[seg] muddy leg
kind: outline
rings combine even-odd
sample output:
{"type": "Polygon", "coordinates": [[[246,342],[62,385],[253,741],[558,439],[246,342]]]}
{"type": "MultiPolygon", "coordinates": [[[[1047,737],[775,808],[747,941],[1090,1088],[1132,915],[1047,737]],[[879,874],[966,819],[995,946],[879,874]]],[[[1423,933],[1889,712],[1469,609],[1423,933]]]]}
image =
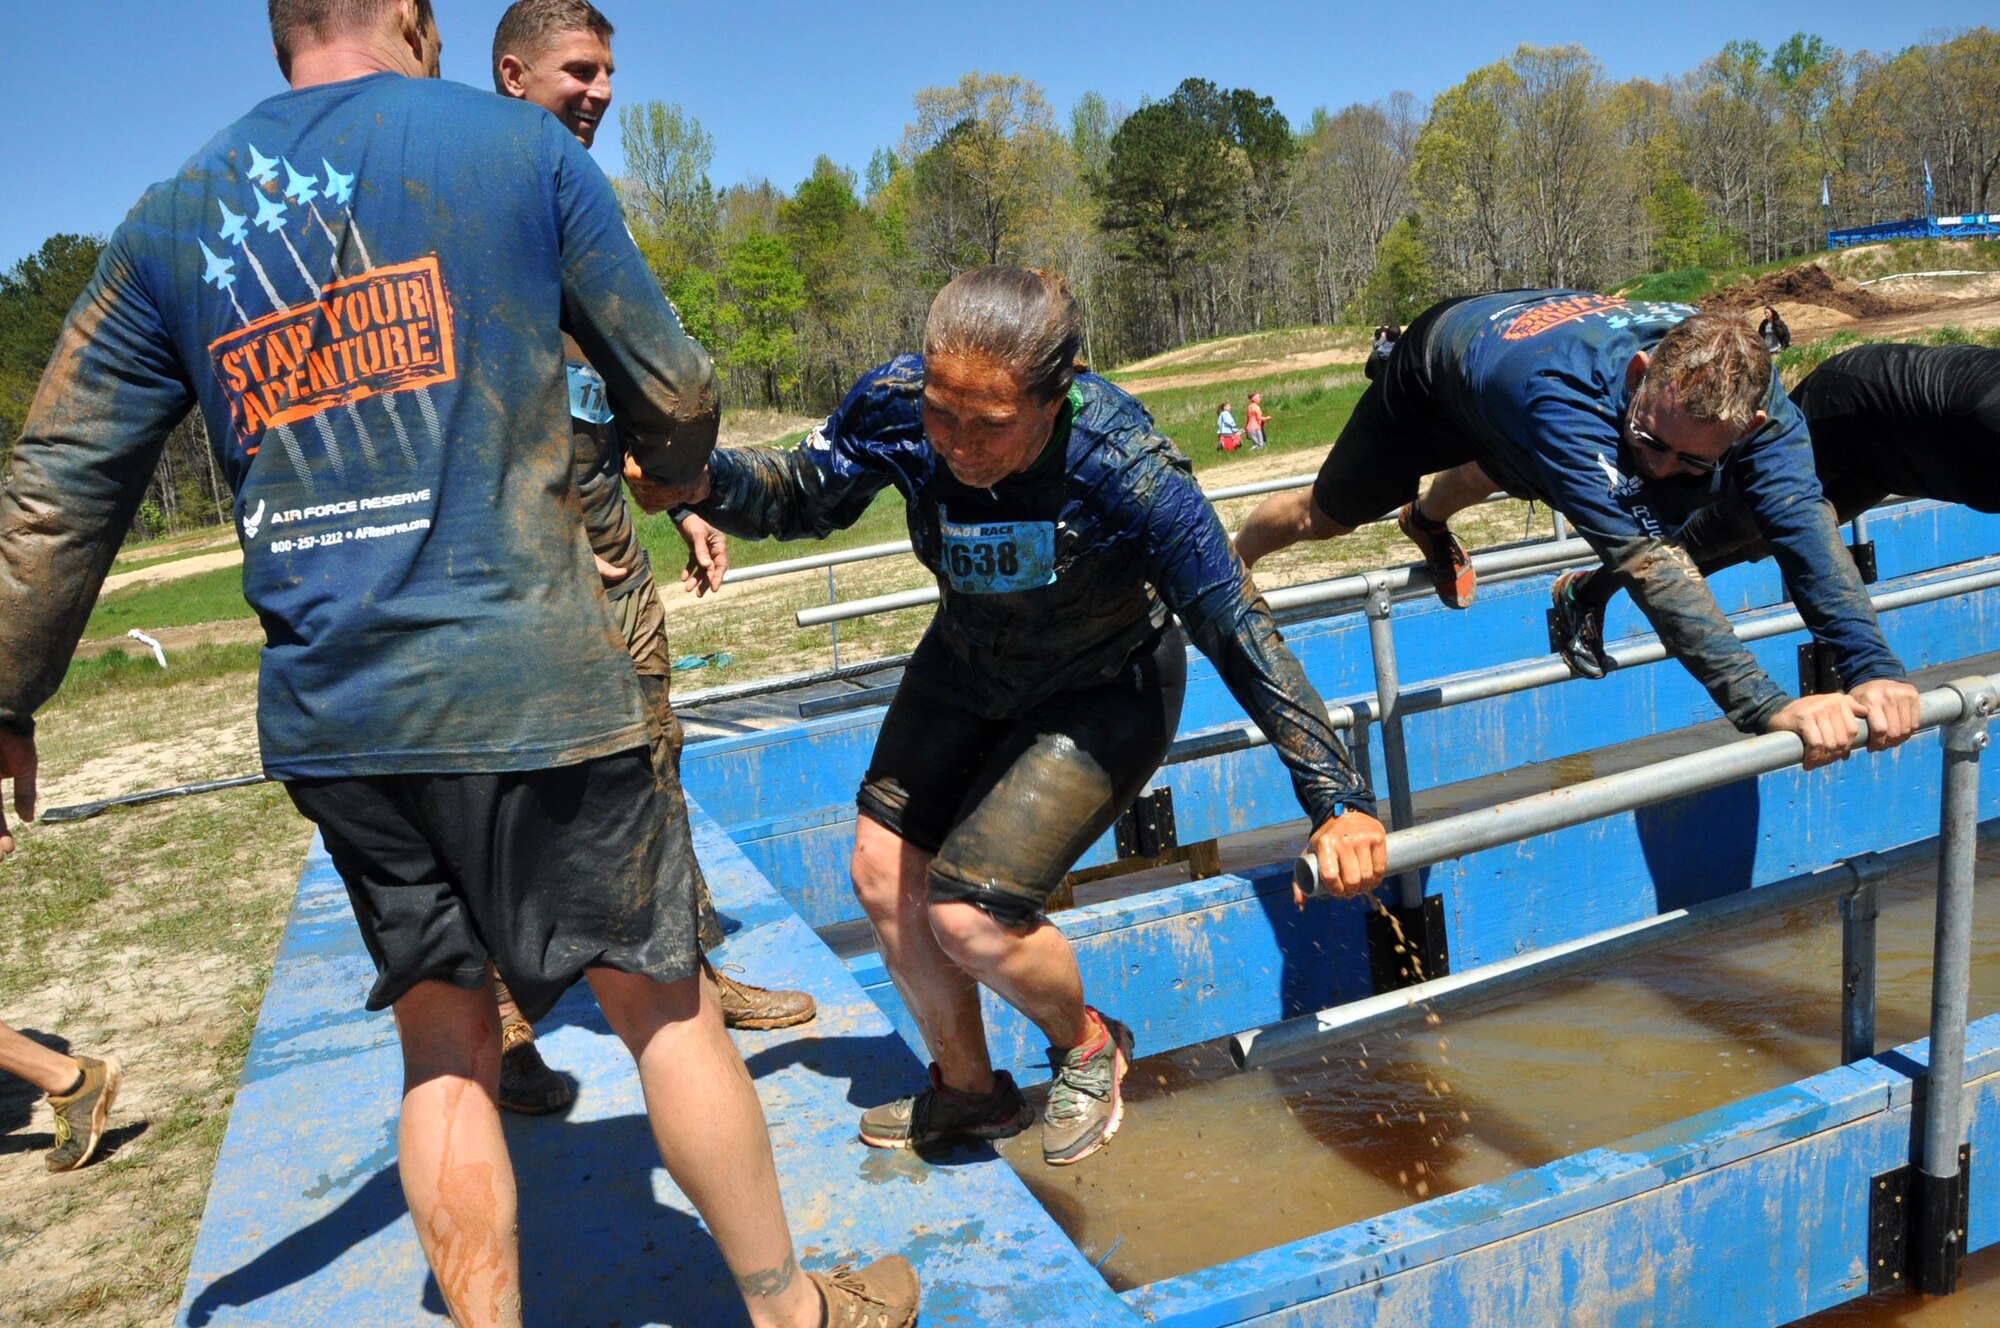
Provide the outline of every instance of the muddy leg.
{"type": "Polygon", "coordinates": [[[1095,1027],[1085,1013],[1083,988],[1073,950],[1061,932],[1044,918],[1024,926],[1005,925],[974,904],[959,902],[941,902],[929,904],[930,924],[943,952],[958,967],[994,991],[1038,1026],[1053,1047],[1067,1050],[1082,1045],[1095,1036],[1095,1027]]]}
{"type": "Polygon", "coordinates": [[[654,1135],[667,1171],[702,1215],[734,1275],[753,1322],[762,1328],[778,1325],[818,1325],[822,1314],[818,1292],[797,1265],[777,1183],[767,1127],[748,1072],[723,1026],[714,987],[696,975],[672,984],[608,969],[591,969],[587,976],[608,1022],[635,1057],[654,1135]]]}
{"type": "Polygon", "coordinates": [[[495,997],[489,984],[471,992],[439,981],[419,983],[394,1006],[403,1051],[405,1079],[398,1139],[402,1185],[423,1249],[458,1328],[515,1328],[522,1323],[515,1186],[496,1103],[500,1046],[495,997]]]}
{"type": "Polygon", "coordinates": [[[912,1014],[946,1085],[970,1096],[988,1095],[995,1086],[975,980],[948,957],[933,931],[927,902],[930,856],[866,815],[858,816],[852,869],[856,894],[877,935],[879,951],[901,996],[912,1014]]]}

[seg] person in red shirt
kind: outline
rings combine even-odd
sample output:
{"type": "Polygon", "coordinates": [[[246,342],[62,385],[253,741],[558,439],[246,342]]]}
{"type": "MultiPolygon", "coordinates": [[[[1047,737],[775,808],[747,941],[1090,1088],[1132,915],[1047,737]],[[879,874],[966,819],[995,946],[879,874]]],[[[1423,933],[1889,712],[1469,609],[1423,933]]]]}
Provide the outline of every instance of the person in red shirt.
{"type": "Polygon", "coordinates": [[[1266,444],[1264,425],[1268,418],[1261,405],[1261,393],[1254,392],[1249,395],[1246,422],[1246,432],[1251,450],[1262,450],[1266,444]]]}

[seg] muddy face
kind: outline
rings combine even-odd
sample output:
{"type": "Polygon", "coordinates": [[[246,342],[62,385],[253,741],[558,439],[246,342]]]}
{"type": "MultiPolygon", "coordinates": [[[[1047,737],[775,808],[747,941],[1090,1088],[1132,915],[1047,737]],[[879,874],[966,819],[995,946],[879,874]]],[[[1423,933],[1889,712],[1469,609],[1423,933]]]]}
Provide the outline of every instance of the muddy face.
{"type": "Polygon", "coordinates": [[[994,358],[975,354],[939,354],[926,357],[922,423],[928,442],[962,484],[986,489],[1031,466],[1052,435],[1064,397],[1042,402],[1026,391],[1013,370],[994,358]]]}

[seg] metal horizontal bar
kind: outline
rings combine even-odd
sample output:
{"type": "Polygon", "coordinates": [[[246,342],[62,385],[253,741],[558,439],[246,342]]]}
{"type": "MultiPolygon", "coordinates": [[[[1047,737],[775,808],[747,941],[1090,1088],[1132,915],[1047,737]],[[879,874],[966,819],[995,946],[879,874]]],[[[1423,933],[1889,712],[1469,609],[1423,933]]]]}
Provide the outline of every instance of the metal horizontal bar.
{"type": "MultiPolygon", "coordinates": [[[[1503,844],[1516,842],[1783,769],[1803,759],[1803,742],[1792,733],[1771,733],[1389,833],[1386,878],[1503,844]]],[[[1698,910],[1681,910],[1529,955],[1238,1034],[1231,1039],[1231,1056],[1240,1067],[1258,1064],[1401,1021],[1420,1006],[1489,999],[1529,984],[1609,960],[1583,958],[1598,946],[1651,948],[1701,931],[1665,932],[1665,939],[1642,941],[1655,928],[1684,922],[1698,910]],[[1481,974],[1491,971],[1493,987],[1481,986],[1481,974]]],[[[1976,678],[1922,694],[1920,727],[1927,729],[1959,719],[1966,704],[1958,687],[1992,685],[2000,679],[1976,678]]],[[[1753,892],[1771,898],[1776,912],[1818,896],[1810,886],[1798,885],[1802,897],[1777,905],[1778,885],[1753,892]]],[[[1860,880],[1851,873],[1843,891],[1821,886],[1826,897],[1851,890],[1860,880]]],[[[1893,854],[1874,855],[1873,871],[1893,862],[1893,854]]],[[[1745,910],[1762,907],[1755,899],[1736,901],[1745,910]]],[[[1606,950],[1609,959],[1637,950],[1606,950]]],[[[1855,747],[1867,741],[1863,723],[1855,747]]]]}
{"type": "Polygon", "coordinates": [[[734,584],[787,574],[891,557],[911,553],[914,548],[909,540],[901,540],[856,547],[849,549],[738,568],[733,567],[725,574],[724,584],[734,584]]]}
{"type": "Polygon", "coordinates": [[[672,705],[677,712],[709,705],[744,699],[833,682],[845,681],[877,672],[906,665],[911,657],[909,652],[844,666],[699,690],[673,696],[672,705]]]}

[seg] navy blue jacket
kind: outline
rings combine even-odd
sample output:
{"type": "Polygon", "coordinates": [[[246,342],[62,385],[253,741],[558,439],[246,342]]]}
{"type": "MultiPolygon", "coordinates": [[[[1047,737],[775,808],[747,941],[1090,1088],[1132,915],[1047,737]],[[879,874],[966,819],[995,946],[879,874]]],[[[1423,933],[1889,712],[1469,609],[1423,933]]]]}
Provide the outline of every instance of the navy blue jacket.
{"type": "Polygon", "coordinates": [[[1355,773],[1316,693],[1291,654],[1184,459],[1134,398],[1093,374],[1078,377],[1050,444],[1028,470],[984,491],[960,485],[924,439],[921,415],[923,357],[905,354],[863,376],[836,411],[798,447],[787,451],[720,449],[711,457],[712,493],[697,510],[719,528],[740,537],[818,538],[855,523],[887,485],[903,494],[915,554],[937,576],[942,604],[919,649],[919,659],[938,659],[975,711],[996,719],[1018,715],[1058,692],[1111,677],[1176,614],[1237,700],[1275,744],[1306,812],[1318,825],[1342,805],[1373,812],[1372,795],[1355,773]],[[1032,544],[1047,538],[1046,562],[1032,544]]]}
{"type": "Polygon", "coordinates": [[[1442,312],[1425,345],[1433,403],[1450,425],[1479,442],[1492,461],[1495,478],[1560,510],[1609,565],[1629,577],[1635,599],[1673,655],[1683,661],[1740,730],[1757,732],[1789,699],[1740,642],[1672,533],[1727,483],[1743,492],[1760,532],[1774,551],[1795,602],[1815,637],[1833,646],[1848,686],[1903,674],[1902,665],[1888,647],[1817,479],[1804,417],[1773,380],[1764,405],[1769,421],[1735,448],[1708,482],[1643,481],[1625,455],[1622,424],[1631,397],[1624,376],[1634,353],[1654,348],[1672,327],[1696,311],[1686,305],[1630,301],[1575,291],[1515,291],[1465,300],[1442,312]]]}

